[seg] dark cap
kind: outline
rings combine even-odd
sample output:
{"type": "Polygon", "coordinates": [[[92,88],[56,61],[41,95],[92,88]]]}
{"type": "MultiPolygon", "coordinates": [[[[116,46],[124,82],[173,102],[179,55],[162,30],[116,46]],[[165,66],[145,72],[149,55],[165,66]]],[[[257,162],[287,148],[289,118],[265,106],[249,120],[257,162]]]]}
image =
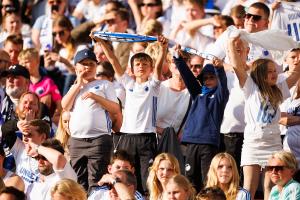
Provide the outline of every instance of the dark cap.
{"type": "Polygon", "coordinates": [[[3,72],[2,72],[1,76],[3,77],[7,77],[8,75],[21,76],[22,76],[27,79],[30,79],[30,75],[28,70],[23,66],[18,64],[16,64],[11,66],[10,65],[9,69],[3,72]]]}
{"type": "Polygon", "coordinates": [[[205,85],[204,84],[203,78],[204,74],[208,73],[216,75],[215,72],[215,67],[211,64],[206,64],[203,68],[199,75],[198,75],[197,79],[200,81],[201,85],[205,85]]]}
{"type": "Polygon", "coordinates": [[[93,51],[89,49],[84,49],[79,51],[78,51],[75,56],[74,61],[75,65],[76,64],[79,62],[80,62],[85,59],[89,59],[94,61],[97,62],[97,59],[93,51]]]}

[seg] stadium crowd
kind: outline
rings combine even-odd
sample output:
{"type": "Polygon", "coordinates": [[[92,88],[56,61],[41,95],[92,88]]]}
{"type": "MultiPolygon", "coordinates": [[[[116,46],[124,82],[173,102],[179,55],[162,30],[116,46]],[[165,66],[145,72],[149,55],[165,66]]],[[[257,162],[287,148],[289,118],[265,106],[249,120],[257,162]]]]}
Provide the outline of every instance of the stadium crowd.
{"type": "Polygon", "coordinates": [[[252,200],[256,199],[275,200],[300,200],[300,67],[300,2],[295,0],[46,0],[0,0],[0,111],[1,138],[0,147],[0,200],[144,200],[252,200]],[[130,43],[125,37],[129,35],[156,36],[156,41],[138,41],[135,36],[130,43]],[[122,33],[122,38],[99,37],[99,31],[109,34],[122,33]]]}

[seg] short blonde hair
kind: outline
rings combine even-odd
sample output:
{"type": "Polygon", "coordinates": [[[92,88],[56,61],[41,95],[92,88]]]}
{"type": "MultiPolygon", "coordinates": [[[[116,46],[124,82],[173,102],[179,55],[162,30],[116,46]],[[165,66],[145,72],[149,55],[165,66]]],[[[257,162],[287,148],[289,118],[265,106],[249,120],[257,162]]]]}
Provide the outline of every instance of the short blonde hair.
{"type": "Polygon", "coordinates": [[[38,59],[39,61],[39,53],[37,49],[33,48],[27,48],[29,49],[22,50],[19,55],[18,58],[19,61],[25,59],[38,59]]]}
{"type": "Polygon", "coordinates": [[[58,193],[63,196],[67,197],[72,200],[87,200],[87,196],[86,192],[82,186],[76,182],[70,179],[63,179],[61,180],[55,184],[55,185],[51,190],[51,196],[52,198],[55,193],[58,193]]]}
{"type": "Polygon", "coordinates": [[[290,169],[296,170],[298,169],[298,165],[297,161],[295,157],[291,152],[283,151],[279,151],[274,153],[273,153],[270,159],[268,160],[275,159],[273,158],[278,159],[285,163],[286,167],[290,169]]]}
{"type": "Polygon", "coordinates": [[[195,197],[196,190],[195,189],[188,179],[185,176],[178,174],[176,175],[175,175],[171,178],[169,180],[167,184],[167,185],[171,183],[173,183],[175,184],[186,191],[187,192],[189,196],[188,195],[188,200],[193,200],[195,197]]]}

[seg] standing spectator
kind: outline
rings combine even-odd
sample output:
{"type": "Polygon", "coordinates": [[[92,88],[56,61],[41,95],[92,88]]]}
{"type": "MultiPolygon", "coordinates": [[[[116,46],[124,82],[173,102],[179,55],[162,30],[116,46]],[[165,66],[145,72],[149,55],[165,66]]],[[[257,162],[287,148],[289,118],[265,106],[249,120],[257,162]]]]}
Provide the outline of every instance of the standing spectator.
{"type": "MultiPolygon", "coordinates": [[[[174,57],[175,63],[184,81],[193,101],[183,132],[183,135],[181,141],[187,145],[186,154],[186,160],[185,169],[186,175],[197,190],[200,190],[205,180],[209,167],[210,162],[217,152],[220,144],[220,128],[223,117],[224,110],[228,99],[229,93],[227,86],[227,81],[225,72],[221,61],[214,58],[213,63],[205,65],[199,76],[198,80],[194,76],[183,59],[180,57],[174,57]]],[[[179,55],[181,55],[181,51],[178,49],[179,55]]]]}
{"type": "Polygon", "coordinates": [[[168,182],[171,177],[180,173],[180,169],[178,161],[173,155],[166,153],[162,153],[158,155],[157,155],[154,161],[152,166],[150,167],[149,174],[147,181],[147,183],[150,195],[149,199],[151,200],[155,200],[162,199],[163,197],[164,192],[166,192],[166,186],[168,182]]]}
{"type": "Polygon", "coordinates": [[[250,193],[246,190],[242,188],[239,187],[239,173],[234,159],[230,154],[226,153],[218,153],[212,160],[207,176],[207,180],[206,187],[219,187],[224,191],[227,200],[251,200],[250,193]]]}
{"type": "Polygon", "coordinates": [[[83,187],[75,181],[71,179],[63,179],[61,180],[55,184],[51,190],[51,196],[52,200],[87,200],[87,195],[83,187]]]}
{"type": "Polygon", "coordinates": [[[272,154],[271,158],[269,159],[268,164],[266,167],[266,171],[268,172],[271,177],[272,182],[276,185],[272,188],[270,195],[269,200],[273,200],[284,199],[284,200],[291,199],[299,199],[300,197],[300,184],[294,180],[293,181],[293,176],[297,170],[298,169],[297,162],[293,154],[288,152],[282,151],[278,152],[276,152],[272,154]]]}
{"type": "Polygon", "coordinates": [[[11,63],[14,64],[19,64],[18,57],[23,48],[23,40],[21,35],[9,35],[4,42],[3,50],[4,50],[9,54],[11,63]]]}
{"type": "Polygon", "coordinates": [[[84,49],[76,53],[74,60],[77,78],[76,82],[62,99],[62,106],[65,111],[69,111],[71,115],[69,124],[71,136],[69,140],[69,145],[71,164],[77,174],[79,183],[83,185],[86,190],[91,190],[93,186],[96,186],[99,179],[102,175],[106,173],[106,168],[109,163],[110,155],[112,149],[111,126],[111,121],[108,116],[108,112],[111,114],[116,114],[120,109],[117,102],[117,98],[112,85],[109,81],[95,79],[97,61],[94,53],[88,49],[84,49]],[[84,115],[85,119],[81,120],[84,115]]]}
{"type": "Polygon", "coordinates": [[[159,92],[161,72],[163,63],[167,49],[167,39],[162,36],[158,38],[161,49],[157,60],[154,67],[153,61],[149,55],[144,53],[138,53],[132,56],[131,61],[130,59],[131,70],[135,76],[135,79],[131,78],[128,74],[125,73],[116,57],[103,40],[95,38],[101,45],[107,57],[112,64],[115,71],[117,80],[120,81],[126,90],[126,97],[123,115],[123,123],[120,131],[121,133],[118,148],[123,149],[131,153],[135,157],[136,173],[138,184],[138,189],[141,193],[146,191],[146,179],[148,176],[148,166],[152,163],[156,153],[156,139],[155,130],[157,106],[157,100],[159,92]],[[150,76],[153,71],[153,77],[150,76]]]}
{"type": "Polygon", "coordinates": [[[51,197],[50,190],[51,192],[51,187],[55,184],[60,180],[64,178],[68,178],[76,181],[77,177],[75,172],[67,160],[64,156],[64,150],[59,141],[55,139],[49,139],[45,141],[40,145],[38,145],[33,142],[28,142],[31,149],[31,153],[34,158],[38,161],[38,169],[40,174],[39,181],[32,184],[28,189],[26,194],[27,196],[27,200],[33,200],[37,199],[44,200],[49,200],[51,197]]]}
{"type": "MultiPolygon", "coordinates": [[[[245,62],[238,53],[234,43],[241,39],[237,38],[230,39],[228,45],[230,61],[238,78],[240,86],[244,92],[245,102],[245,119],[246,125],[244,133],[244,141],[242,149],[241,162],[241,166],[243,166],[244,178],[244,188],[250,192],[253,199],[258,185],[261,168],[267,164],[267,160],[274,151],[278,151],[282,149],[282,146],[278,121],[280,118],[279,104],[285,99],[290,96],[289,89],[291,87],[296,83],[299,78],[300,72],[300,64],[289,74],[285,80],[277,81],[277,76],[276,65],[272,60],[266,59],[259,59],[254,62],[251,67],[250,75],[247,74],[244,64],[245,62]]],[[[270,190],[270,178],[265,175],[264,184],[264,197],[268,199],[270,190]]]]}

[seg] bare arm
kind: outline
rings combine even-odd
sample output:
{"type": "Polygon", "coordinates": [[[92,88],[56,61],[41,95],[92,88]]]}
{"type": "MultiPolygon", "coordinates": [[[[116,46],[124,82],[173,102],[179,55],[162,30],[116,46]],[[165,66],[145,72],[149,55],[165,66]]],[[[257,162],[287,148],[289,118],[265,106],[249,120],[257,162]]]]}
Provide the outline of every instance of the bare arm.
{"type": "Polygon", "coordinates": [[[239,80],[240,87],[243,87],[247,79],[247,73],[245,69],[247,68],[245,60],[243,61],[240,56],[236,49],[236,44],[240,43],[241,39],[238,37],[234,38],[229,39],[228,46],[228,54],[230,62],[231,66],[232,65],[235,72],[239,80]]]}
{"type": "Polygon", "coordinates": [[[138,6],[138,1],[136,0],[128,0],[128,3],[131,9],[132,13],[134,17],[135,22],[138,28],[141,26],[142,20],[142,16],[140,10],[138,6]]]}
{"type": "Polygon", "coordinates": [[[300,117],[298,116],[291,115],[286,113],[287,112],[281,112],[281,117],[279,121],[280,124],[285,126],[289,126],[300,125],[300,117]]]}
{"type": "Polygon", "coordinates": [[[31,33],[32,40],[36,48],[36,49],[40,49],[41,48],[40,39],[39,41],[40,34],[40,30],[34,29],[33,27],[32,31],[32,35],[31,33]]]}
{"type": "Polygon", "coordinates": [[[121,77],[124,73],[124,71],[117,58],[114,54],[113,51],[111,51],[109,47],[104,40],[98,38],[94,38],[91,34],[92,39],[93,39],[98,42],[99,42],[107,58],[112,65],[114,69],[115,73],[117,77],[121,77]]]}
{"type": "Polygon", "coordinates": [[[154,71],[153,75],[155,79],[159,80],[161,79],[162,69],[164,62],[165,57],[167,53],[168,45],[168,40],[163,36],[158,36],[158,41],[160,45],[161,48],[155,64],[154,71]]]}

